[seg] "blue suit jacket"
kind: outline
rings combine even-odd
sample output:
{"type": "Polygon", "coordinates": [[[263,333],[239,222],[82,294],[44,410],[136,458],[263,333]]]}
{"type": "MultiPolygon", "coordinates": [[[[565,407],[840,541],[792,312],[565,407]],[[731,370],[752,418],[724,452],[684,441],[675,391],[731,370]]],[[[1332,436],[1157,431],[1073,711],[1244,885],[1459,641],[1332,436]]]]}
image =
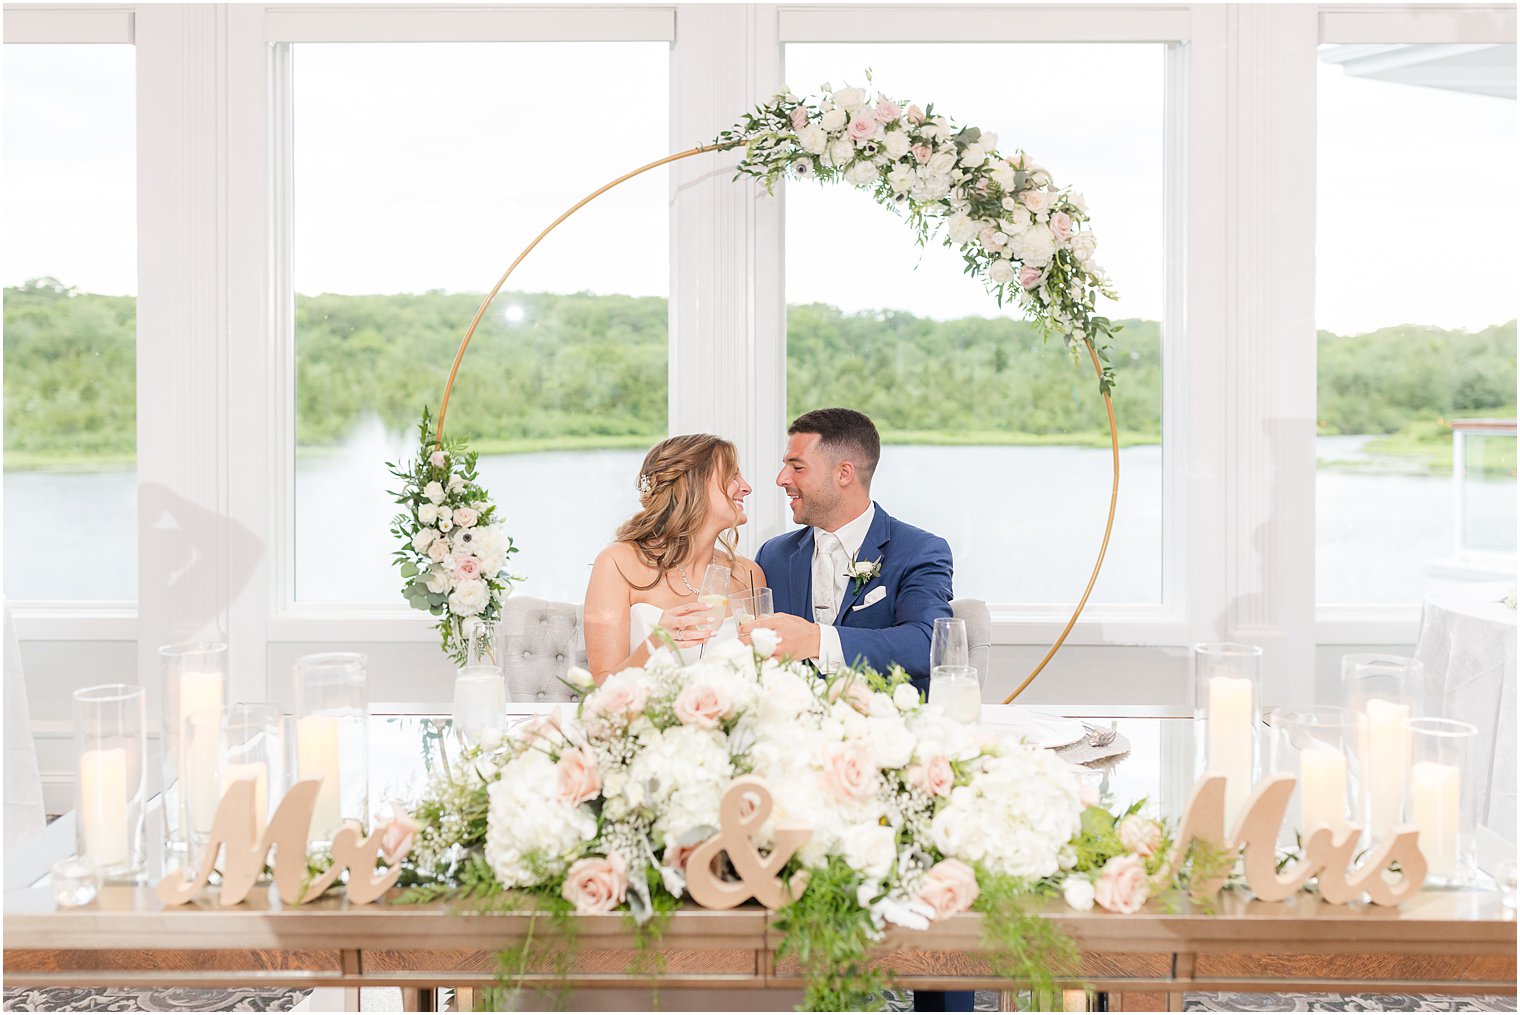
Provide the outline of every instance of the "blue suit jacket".
{"type": "MultiPolygon", "coordinates": [[[[951,615],[952,583],[952,553],[946,540],[890,517],[879,505],[856,560],[881,560],[881,574],[862,587],[849,581],[835,623],[846,662],[862,661],[881,673],[898,664],[921,684],[927,681],[933,620],[951,615]],[[885,596],[870,606],[856,609],[878,586],[886,590],[885,596]]],[[[772,589],[775,610],[813,621],[811,578],[814,538],[811,526],[767,540],[756,557],[772,589]]]]}

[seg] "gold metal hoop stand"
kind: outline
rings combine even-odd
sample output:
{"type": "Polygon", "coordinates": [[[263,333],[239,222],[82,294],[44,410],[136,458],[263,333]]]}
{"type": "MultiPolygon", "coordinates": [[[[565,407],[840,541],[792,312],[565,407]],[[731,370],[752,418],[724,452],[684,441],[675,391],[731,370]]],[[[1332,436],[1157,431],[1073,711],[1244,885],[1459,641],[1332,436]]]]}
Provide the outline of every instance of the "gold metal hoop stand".
{"type": "MultiPolygon", "coordinates": [[[[567,219],[597,197],[619,185],[646,172],[677,161],[706,153],[725,150],[740,146],[743,141],[701,146],[676,153],[647,164],[616,178],[575,203],[546,227],[519,253],[481,303],[462,338],[451,367],[437,415],[435,440],[441,441],[450,398],[464,355],[481,320],[509,277],[542,240],[567,219]]],[[[1103,537],[1091,575],[1080,599],[1056,640],[1030,673],[1003,702],[1010,703],[1022,693],[1061,648],[1084,608],[1096,583],[1111,537],[1117,504],[1119,477],[1119,446],[1115,414],[1111,396],[1104,391],[1103,396],[1111,438],[1113,473],[1108,513],[1103,537]]],[[[1083,338],[1084,344],[1100,380],[1102,376],[1101,362],[1091,340],[1083,338]]]]}

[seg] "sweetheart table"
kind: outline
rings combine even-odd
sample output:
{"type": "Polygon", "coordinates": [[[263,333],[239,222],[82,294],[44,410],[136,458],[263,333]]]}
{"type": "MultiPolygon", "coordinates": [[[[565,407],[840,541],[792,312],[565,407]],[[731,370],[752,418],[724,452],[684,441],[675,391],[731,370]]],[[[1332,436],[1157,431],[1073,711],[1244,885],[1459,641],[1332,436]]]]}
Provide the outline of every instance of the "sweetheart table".
{"type": "MultiPolygon", "coordinates": [[[[660,943],[660,974],[652,978],[623,915],[575,917],[577,939],[567,974],[556,970],[556,937],[545,921],[520,913],[477,913],[460,903],[358,906],[336,896],[302,906],[284,906],[271,893],[225,909],[208,897],[183,907],[163,907],[148,886],[108,885],[92,905],[76,909],[58,909],[45,882],[27,883],[73,845],[67,817],[45,831],[52,839],[8,853],[4,917],[6,986],[241,986],[322,987],[399,986],[410,1010],[429,1010],[440,987],[459,987],[461,1000],[496,981],[496,951],[532,932],[545,946],[523,977],[530,986],[629,989],[656,982],[662,990],[800,988],[795,970],[776,960],[772,914],[756,906],[719,913],[690,907],[674,913],[660,943]]],[[[1331,906],[1304,892],[1282,903],[1264,903],[1227,891],[1210,912],[1186,903],[1170,911],[1156,902],[1134,915],[1073,911],[1056,899],[1042,909],[1082,950],[1081,969],[1064,971],[1075,990],[1067,1001],[1127,1009],[1180,1008],[1184,991],[1333,992],[1515,994],[1516,921],[1498,892],[1482,883],[1462,890],[1426,890],[1400,907],[1331,906]]],[[[1105,789],[1124,801],[1148,796],[1158,813],[1180,815],[1192,779],[1193,722],[1159,708],[1137,708],[1113,721],[1132,751],[1101,769],[1105,789]]],[[[877,953],[905,989],[1012,989],[978,962],[982,915],[966,912],[922,932],[891,930],[877,953]]],[[[377,802],[414,796],[431,765],[445,764],[455,744],[425,709],[401,707],[371,720],[372,795],[377,802]]],[[[1018,714],[1012,706],[987,706],[986,720],[1008,720],[1018,714]]],[[[1043,710],[1073,717],[1081,711],[1050,706],[1043,710]]]]}

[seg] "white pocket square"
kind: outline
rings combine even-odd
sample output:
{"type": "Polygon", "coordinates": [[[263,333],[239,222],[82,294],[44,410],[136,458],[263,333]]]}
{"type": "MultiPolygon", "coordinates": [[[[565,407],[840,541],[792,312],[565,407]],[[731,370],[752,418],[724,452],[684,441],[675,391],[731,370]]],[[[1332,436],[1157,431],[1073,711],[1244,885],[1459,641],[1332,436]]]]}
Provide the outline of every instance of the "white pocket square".
{"type": "Polygon", "coordinates": [[[867,593],[863,601],[852,608],[852,612],[864,609],[870,607],[884,598],[886,594],[886,588],[879,586],[867,593]]]}

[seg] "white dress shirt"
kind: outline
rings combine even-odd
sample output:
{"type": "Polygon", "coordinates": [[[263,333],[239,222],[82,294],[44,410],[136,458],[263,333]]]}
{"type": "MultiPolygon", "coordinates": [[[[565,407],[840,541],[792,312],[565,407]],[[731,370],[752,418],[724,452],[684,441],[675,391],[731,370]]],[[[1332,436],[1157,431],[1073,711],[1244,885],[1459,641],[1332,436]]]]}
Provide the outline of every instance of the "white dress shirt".
{"type": "MultiPolygon", "coordinates": [[[[874,520],[875,508],[872,502],[862,514],[841,526],[831,534],[840,541],[830,565],[834,576],[833,600],[834,615],[831,623],[820,623],[819,654],[817,662],[821,672],[832,673],[847,666],[836,625],[838,618],[838,610],[850,580],[846,573],[847,565],[857,556],[874,520]]],[[[825,531],[814,526],[814,573],[818,574],[821,555],[819,535],[825,531]]],[[[815,590],[814,601],[816,606],[818,599],[815,590]]]]}

